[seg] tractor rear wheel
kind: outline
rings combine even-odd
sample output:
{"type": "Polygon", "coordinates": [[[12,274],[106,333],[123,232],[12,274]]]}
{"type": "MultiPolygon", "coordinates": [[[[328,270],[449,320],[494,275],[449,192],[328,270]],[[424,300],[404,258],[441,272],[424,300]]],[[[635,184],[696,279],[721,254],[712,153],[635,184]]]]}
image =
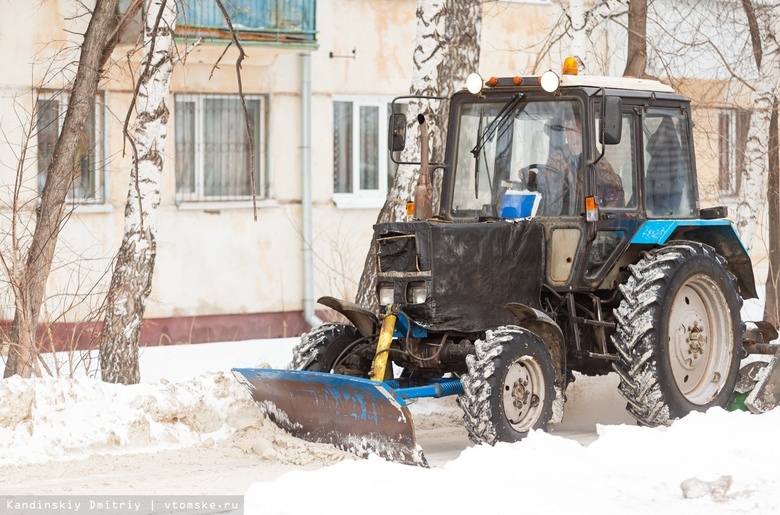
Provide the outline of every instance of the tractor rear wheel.
{"type": "Polygon", "coordinates": [[[521,440],[533,429],[545,429],[552,416],[552,406],[555,395],[554,386],[555,374],[551,356],[541,340],[535,335],[519,327],[508,326],[487,332],[485,339],[476,341],[476,354],[467,357],[468,373],[461,377],[464,393],[457,399],[464,412],[463,420],[471,440],[475,443],[487,443],[492,445],[499,441],[510,442],[521,440]]]}
{"type": "Polygon", "coordinates": [[[619,391],[628,401],[627,409],[640,423],[653,426],[665,424],[692,411],[704,411],[713,406],[725,407],[730,400],[738,374],[744,325],[740,315],[742,300],[737,293],[735,277],[726,269],[725,261],[712,247],[696,242],[675,242],[664,247],[647,252],[637,264],[630,267],[632,275],[621,288],[623,299],[615,312],[617,327],[612,338],[621,359],[613,365],[620,377],[619,391]]]}
{"type": "Polygon", "coordinates": [[[361,375],[348,370],[350,362],[355,360],[346,359],[342,354],[351,344],[361,337],[354,326],[338,323],[329,323],[318,327],[303,335],[300,343],[293,348],[293,359],[288,368],[294,370],[302,370],[339,373],[347,375],[361,375]],[[340,359],[340,363],[336,363],[336,359],[340,359]]]}

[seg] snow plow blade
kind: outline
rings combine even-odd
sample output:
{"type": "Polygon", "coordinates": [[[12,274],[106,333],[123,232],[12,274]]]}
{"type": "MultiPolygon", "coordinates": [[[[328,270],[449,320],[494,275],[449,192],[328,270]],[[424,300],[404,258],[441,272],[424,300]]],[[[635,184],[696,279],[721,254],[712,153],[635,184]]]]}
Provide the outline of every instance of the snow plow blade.
{"type": "Polygon", "coordinates": [[[317,372],[254,368],[232,370],[238,380],[247,387],[261,411],[279,426],[294,436],[312,442],[331,444],[341,449],[363,457],[374,454],[391,461],[428,467],[421,449],[417,446],[412,418],[405,402],[386,384],[361,378],[317,372]]]}

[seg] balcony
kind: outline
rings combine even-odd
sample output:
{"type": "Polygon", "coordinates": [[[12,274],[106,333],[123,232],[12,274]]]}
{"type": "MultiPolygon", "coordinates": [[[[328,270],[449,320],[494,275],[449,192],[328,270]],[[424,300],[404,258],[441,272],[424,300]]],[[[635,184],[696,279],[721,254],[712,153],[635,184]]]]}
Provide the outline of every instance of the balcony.
{"type": "MultiPolygon", "coordinates": [[[[275,42],[289,44],[316,44],[316,0],[221,0],[241,41],[275,42]]],[[[209,39],[231,39],[230,31],[222,13],[214,0],[189,0],[181,5],[177,21],[177,36],[192,37],[203,37],[209,39]]]]}

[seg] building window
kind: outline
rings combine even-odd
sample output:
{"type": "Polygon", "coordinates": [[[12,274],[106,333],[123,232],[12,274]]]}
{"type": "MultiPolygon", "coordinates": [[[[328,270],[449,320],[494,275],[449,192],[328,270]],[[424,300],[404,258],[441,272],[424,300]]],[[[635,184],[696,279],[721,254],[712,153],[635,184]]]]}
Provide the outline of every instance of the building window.
{"type": "Polygon", "coordinates": [[[745,165],[745,154],[750,118],[750,111],[743,109],[729,109],[720,111],[718,122],[719,175],[719,188],[722,193],[728,195],[739,195],[741,184],[741,175],[745,165]]]}
{"type": "MultiPolygon", "coordinates": [[[[88,115],[83,133],[80,139],[71,175],[73,183],[67,197],[70,201],[82,203],[99,203],[104,201],[104,157],[103,141],[104,97],[101,92],[96,97],[88,115]]],[[[36,104],[36,121],[38,181],[38,192],[41,193],[45,184],[57,141],[61,132],[70,97],[68,92],[41,91],[38,96],[36,104]]]]}
{"type": "MultiPolygon", "coordinates": [[[[339,207],[380,207],[383,203],[397,166],[390,158],[390,154],[387,148],[387,127],[392,99],[383,97],[344,97],[334,99],[334,130],[333,134],[334,168],[333,184],[334,188],[334,199],[339,207]]],[[[405,104],[396,104],[397,110],[405,111],[405,104]]]]}
{"type": "MultiPolygon", "coordinates": [[[[204,201],[247,200],[252,198],[250,167],[250,143],[247,136],[246,121],[239,95],[175,95],[176,201],[204,201]]],[[[254,147],[254,160],[255,192],[258,198],[265,198],[267,189],[265,178],[266,140],[266,98],[261,96],[245,96],[254,147]]]]}
{"type": "MultiPolygon", "coordinates": [[[[276,41],[285,42],[316,42],[316,0],[230,0],[223,3],[234,28],[244,40],[276,41]]],[[[202,36],[214,38],[227,39],[231,37],[229,28],[222,12],[213,0],[189,0],[180,4],[177,22],[177,36],[202,36]]]]}

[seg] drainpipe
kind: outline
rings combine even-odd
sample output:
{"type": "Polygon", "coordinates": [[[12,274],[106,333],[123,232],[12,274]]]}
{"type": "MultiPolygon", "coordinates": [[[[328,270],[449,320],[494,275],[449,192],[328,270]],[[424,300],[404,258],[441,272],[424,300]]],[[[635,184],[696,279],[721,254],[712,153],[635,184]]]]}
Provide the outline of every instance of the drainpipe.
{"type": "Polygon", "coordinates": [[[302,216],[303,242],[303,275],[304,283],[303,314],[305,322],[313,328],[324,323],[315,315],[314,290],[313,257],[312,246],[313,242],[312,233],[311,149],[311,53],[301,53],[301,119],[302,139],[301,146],[302,176],[302,216]]]}

